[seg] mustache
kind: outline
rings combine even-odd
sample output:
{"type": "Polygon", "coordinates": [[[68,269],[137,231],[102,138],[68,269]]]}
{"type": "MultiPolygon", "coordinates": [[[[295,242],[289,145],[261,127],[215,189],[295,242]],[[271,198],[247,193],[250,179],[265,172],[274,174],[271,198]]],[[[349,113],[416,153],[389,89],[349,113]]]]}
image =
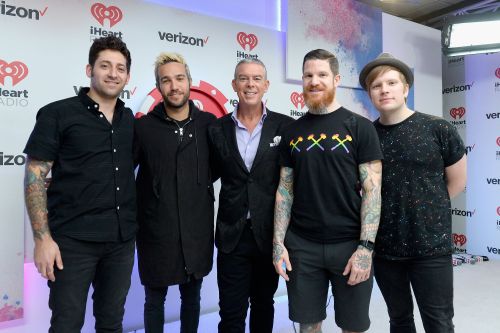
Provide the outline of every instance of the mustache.
{"type": "Polygon", "coordinates": [[[171,96],[179,94],[184,94],[179,90],[175,90],[170,92],[167,94],[167,96],[171,96]]]}
{"type": "Polygon", "coordinates": [[[310,85],[306,86],[303,90],[305,91],[303,92],[308,91],[317,90],[322,91],[325,89],[321,89],[320,90],[319,85],[310,85]]]}

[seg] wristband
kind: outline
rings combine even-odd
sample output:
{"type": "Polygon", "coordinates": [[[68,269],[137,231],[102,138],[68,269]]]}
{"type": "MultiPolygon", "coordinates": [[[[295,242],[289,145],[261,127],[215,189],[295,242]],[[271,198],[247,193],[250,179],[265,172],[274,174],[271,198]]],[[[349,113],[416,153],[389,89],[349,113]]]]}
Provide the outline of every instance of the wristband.
{"type": "Polygon", "coordinates": [[[363,247],[371,251],[375,250],[374,249],[374,242],[367,240],[360,240],[358,244],[358,245],[363,247]]]}

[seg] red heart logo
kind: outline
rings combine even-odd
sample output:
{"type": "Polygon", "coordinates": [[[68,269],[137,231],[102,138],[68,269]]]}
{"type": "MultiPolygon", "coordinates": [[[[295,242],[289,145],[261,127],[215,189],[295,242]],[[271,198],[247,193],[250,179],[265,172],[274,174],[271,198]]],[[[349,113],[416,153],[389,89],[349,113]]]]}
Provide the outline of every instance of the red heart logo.
{"type": "Polygon", "coordinates": [[[12,85],[14,86],[25,78],[28,74],[28,67],[23,63],[19,61],[14,61],[10,63],[5,62],[5,61],[0,59],[0,84],[4,85],[5,79],[7,76],[12,78],[12,85]]]}
{"type": "Polygon", "coordinates": [[[304,98],[302,93],[294,92],[292,92],[291,96],[290,94],[290,99],[293,104],[296,107],[294,108],[299,108],[299,104],[301,109],[304,107],[305,103],[304,98]]]}
{"type": "Polygon", "coordinates": [[[237,40],[238,42],[245,51],[246,49],[246,45],[250,46],[249,47],[249,51],[252,51],[258,43],[258,39],[256,35],[252,34],[247,34],[243,32],[239,32],[237,35],[237,40]]]}
{"type": "Polygon", "coordinates": [[[496,69],[495,73],[496,77],[500,79],[500,67],[496,69]]]}
{"type": "Polygon", "coordinates": [[[460,107],[458,108],[454,108],[450,109],[449,113],[451,114],[449,115],[455,119],[457,119],[457,116],[460,119],[464,116],[466,111],[464,107],[460,107]]]}
{"type": "Polygon", "coordinates": [[[455,233],[451,236],[453,236],[453,243],[456,245],[463,246],[466,242],[467,240],[465,235],[461,234],[455,234],[455,233]]]}
{"type": "Polygon", "coordinates": [[[107,7],[101,3],[96,3],[91,6],[91,13],[98,22],[104,27],[104,19],[108,19],[110,23],[110,27],[112,27],[120,21],[123,17],[122,11],[116,6],[111,6],[107,7]]]}

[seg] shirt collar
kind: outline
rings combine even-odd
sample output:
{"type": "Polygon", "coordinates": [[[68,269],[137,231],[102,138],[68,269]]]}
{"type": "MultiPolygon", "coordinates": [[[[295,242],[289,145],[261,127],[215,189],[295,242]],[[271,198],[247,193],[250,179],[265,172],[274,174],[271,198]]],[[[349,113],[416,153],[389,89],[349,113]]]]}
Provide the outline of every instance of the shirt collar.
{"type": "MultiPolygon", "coordinates": [[[[237,126],[245,128],[244,127],[242,123],[241,123],[237,117],[238,107],[238,105],[236,105],[232,113],[231,112],[231,117],[237,126]]],[[[262,101],[262,105],[263,111],[262,116],[259,122],[261,125],[263,124],[265,119],[267,116],[267,109],[262,101]]]]}
{"type": "MultiPolygon", "coordinates": [[[[82,87],[79,92],[78,96],[80,100],[87,110],[97,113],[99,112],[99,104],[92,99],[88,95],[90,88],[86,87],[82,87]]],[[[121,111],[124,107],[124,103],[121,99],[117,99],[116,105],[115,107],[115,111],[121,111]]]]}

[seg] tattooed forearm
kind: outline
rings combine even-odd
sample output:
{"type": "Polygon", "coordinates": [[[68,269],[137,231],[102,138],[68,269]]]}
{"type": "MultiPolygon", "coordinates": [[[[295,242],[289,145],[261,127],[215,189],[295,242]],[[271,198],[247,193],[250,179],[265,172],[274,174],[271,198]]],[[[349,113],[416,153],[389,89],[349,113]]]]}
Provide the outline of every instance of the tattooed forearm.
{"type": "Polygon", "coordinates": [[[34,239],[41,239],[45,236],[50,234],[48,225],[47,210],[47,197],[45,187],[45,180],[52,166],[53,162],[50,162],[35,160],[28,157],[26,164],[24,183],[25,201],[29,217],[30,217],[34,239]]]}
{"type": "Polygon", "coordinates": [[[285,236],[290,220],[291,212],[291,208],[293,201],[293,168],[282,167],[280,173],[280,180],[277,191],[276,196],[274,219],[273,256],[275,259],[280,257],[283,251],[283,245],[285,236]]]}
{"type": "Polygon", "coordinates": [[[380,219],[381,199],[381,187],[382,165],[381,161],[378,160],[365,163],[359,165],[360,180],[362,185],[361,221],[361,232],[360,239],[367,240],[374,242],[376,237],[380,219]]]}

